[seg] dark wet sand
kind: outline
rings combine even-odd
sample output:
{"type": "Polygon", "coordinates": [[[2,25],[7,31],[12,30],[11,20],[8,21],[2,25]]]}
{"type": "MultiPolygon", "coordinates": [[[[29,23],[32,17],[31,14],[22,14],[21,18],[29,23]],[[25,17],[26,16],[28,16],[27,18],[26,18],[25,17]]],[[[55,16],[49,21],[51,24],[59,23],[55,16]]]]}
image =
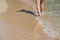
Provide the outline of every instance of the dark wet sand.
{"type": "Polygon", "coordinates": [[[0,28],[0,40],[52,40],[54,39],[50,39],[47,35],[45,35],[41,29],[40,25],[38,24],[37,23],[37,22],[34,17],[34,16],[30,14],[26,14],[22,12],[15,12],[19,9],[24,9],[32,11],[32,8],[27,5],[27,4],[23,2],[19,2],[18,0],[7,0],[8,8],[9,9],[5,12],[1,14],[0,15],[0,25],[1,23],[0,28]]]}

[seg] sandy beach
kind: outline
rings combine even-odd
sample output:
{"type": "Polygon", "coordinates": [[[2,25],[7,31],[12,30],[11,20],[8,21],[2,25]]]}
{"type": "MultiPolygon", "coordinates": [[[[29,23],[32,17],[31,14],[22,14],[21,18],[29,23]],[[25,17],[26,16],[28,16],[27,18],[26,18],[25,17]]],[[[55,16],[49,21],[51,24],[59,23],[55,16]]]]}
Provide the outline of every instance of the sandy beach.
{"type": "MultiPolygon", "coordinates": [[[[22,1],[19,1],[19,0],[5,0],[6,1],[6,7],[5,6],[3,7],[4,9],[3,9],[4,11],[1,12],[0,14],[0,40],[57,40],[53,38],[51,38],[46,34],[42,30],[41,26],[37,22],[34,16],[30,14],[27,14],[25,12],[16,12],[17,10],[25,9],[25,10],[33,11],[32,8],[28,4],[22,1]],[[5,8],[4,7],[5,7],[5,8]]],[[[2,2],[3,3],[4,0],[2,2]]],[[[5,5],[5,2],[4,5],[5,5]]]]}

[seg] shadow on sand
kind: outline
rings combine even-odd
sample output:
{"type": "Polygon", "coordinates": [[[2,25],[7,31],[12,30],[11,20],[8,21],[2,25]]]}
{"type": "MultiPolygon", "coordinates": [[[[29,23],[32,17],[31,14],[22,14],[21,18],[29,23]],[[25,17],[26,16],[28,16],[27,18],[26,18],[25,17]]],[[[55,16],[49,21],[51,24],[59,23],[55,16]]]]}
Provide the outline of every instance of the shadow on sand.
{"type": "Polygon", "coordinates": [[[40,15],[35,15],[39,13],[34,13],[34,12],[23,9],[15,11],[18,12],[24,12],[28,14],[32,14],[34,16],[38,16],[40,15]]]}

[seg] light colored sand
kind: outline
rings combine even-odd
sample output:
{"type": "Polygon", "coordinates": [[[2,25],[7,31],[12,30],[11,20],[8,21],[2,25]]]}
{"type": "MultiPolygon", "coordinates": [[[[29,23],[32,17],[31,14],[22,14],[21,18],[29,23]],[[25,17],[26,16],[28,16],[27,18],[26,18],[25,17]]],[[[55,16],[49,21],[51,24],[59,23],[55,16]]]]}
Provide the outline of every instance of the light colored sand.
{"type": "Polygon", "coordinates": [[[0,0],[0,13],[1,13],[7,10],[8,6],[7,1],[5,0],[0,0]]]}
{"type": "Polygon", "coordinates": [[[35,19],[34,16],[33,16],[29,14],[25,14],[21,12],[21,13],[16,12],[16,10],[22,9],[31,10],[32,12],[32,8],[25,3],[20,1],[20,2],[17,0],[7,0],[8,7],[7,11],[4,12],[0,14],[0,40],[55,40],[53,38],[49,38],[46,34],[43,33],[42,29],[35,19]]]}

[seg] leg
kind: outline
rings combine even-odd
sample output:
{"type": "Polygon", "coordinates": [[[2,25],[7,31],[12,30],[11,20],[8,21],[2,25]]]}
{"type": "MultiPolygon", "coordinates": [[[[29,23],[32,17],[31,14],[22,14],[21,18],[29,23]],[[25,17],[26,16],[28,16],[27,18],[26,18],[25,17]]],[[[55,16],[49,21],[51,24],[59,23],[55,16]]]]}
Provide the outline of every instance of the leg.
{"type": "Polygon", "coordinates": [[[40,8],[40,0],[36,0],[37,10],[40,15],[41,15],[40,8]]]}
{"type": "Polygon", "coordinates": [[[43,4],[43,0],[36,0],[37,10],[40,15],[41,16],[42,16],[43,4]]]}

